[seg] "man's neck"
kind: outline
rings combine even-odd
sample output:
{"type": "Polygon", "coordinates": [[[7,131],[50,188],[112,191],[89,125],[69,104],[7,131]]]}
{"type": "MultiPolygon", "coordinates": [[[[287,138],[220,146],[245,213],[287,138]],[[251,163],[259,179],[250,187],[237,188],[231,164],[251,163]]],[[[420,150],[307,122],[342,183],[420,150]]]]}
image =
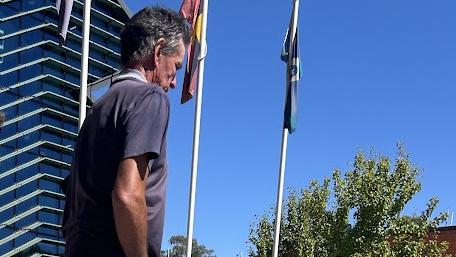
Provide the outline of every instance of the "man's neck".
{"type": "Polygon", "coordinates": [[[142,65],[138,65],[133,67],[127,67],[130,69],[134,69],[138,71],[138,72],[142,74],[147,81],[152,84],[156,84],[157,82],[155,71],[155,69],[151,70],[147,69],[142,65]]]}

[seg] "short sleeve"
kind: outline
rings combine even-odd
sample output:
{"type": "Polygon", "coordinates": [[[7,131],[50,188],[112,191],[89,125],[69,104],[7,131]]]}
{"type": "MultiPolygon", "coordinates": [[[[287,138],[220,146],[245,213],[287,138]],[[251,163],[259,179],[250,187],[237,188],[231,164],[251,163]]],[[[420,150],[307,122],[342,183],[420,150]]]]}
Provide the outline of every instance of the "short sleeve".
{"type": "Polygon", "coordinates": [[[161,145],[167,129],[169,117],[169,105],[167,96],[157,92],[151,92],[132,104],[128,110],[123,121],[124,133],[124,147],[122,159],[141,155],[147,153],[151,153],[149,158],[153,159],[157,158],[160,154],[161,145]]]}

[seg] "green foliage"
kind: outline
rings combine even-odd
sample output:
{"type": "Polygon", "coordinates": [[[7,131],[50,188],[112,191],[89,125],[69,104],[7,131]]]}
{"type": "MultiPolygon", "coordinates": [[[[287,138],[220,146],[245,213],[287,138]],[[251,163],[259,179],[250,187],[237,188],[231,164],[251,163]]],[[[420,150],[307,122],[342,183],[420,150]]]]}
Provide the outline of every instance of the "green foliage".
{"type": "MultiPolygon", "coordinates": [[[[401,216],[402,211],[406,205],[421,188],[421,184],[417,180],[421,170],[413,166],[400,147],[398,157],[393,168],[388,157],[367,159],[363,153],[357,154],[352,170],[347,172],[342,176],[340,170],[335,170],[331,179],[325,179],[322,184],[312,180],[309,187],[299,192],[293,191],[286,200],[285,209],[281,218],[281,228],[279,248],[279,256],[284,257],[438,257],[445,257],[452,256],[444,254],[449,244],[437,242],[435,236],[428,238],[429,233],[436,232],[437,228],[446,218],[446,214],[441,214],[434,218],[430,218],[438,202],[435,198],[430,199],[426,209],[420,215],[408,216],[401,216]]],[[[249,257],[268,257],[272,255],[274,224],[274,219],[270,219],[265,215],[258,219],[255,225],[251,227],[249,239],[251,246],[249,250],[249,257]]]]}
{"type": "MultiPolygon", "coordinates": [[[[186,257],[187,238],[183,236],[172,236],[169,241],[171,247],[169,250],[169,257],[186,257]]],[[[206,246],[198,244],[198,242],[194,239],[193,238],[192,245],[192,257],[216,257],[215,253],[214,255],[214,250],[206,248],[206,246]]],[[[168,257],[168,251],[162,250],[161,253],[161,257],[168,257]]]]}

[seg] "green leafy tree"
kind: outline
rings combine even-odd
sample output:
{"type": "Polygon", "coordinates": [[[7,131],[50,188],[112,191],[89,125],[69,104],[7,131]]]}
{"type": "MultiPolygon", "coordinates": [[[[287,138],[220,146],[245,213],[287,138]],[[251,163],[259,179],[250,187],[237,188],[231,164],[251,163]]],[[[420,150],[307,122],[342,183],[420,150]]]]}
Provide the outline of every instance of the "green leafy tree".
{"type": "MultiPolygon", "coordinates": [[[[445,257],[452,256],[445,253],[448,246],[447,242],[440,243],[436,241],[437,232],[434,236],[429,236],[446,218],[446,214],[440,214],[432,219],[432,215],[438,202],[437,198],[430,199],[425,210],[420,215],[406,216],[400,214],[406,205],[421,188],[421,184],[416,180],[421,171],[413,165],[400,146],[399,153],[393,167],[389,158],[383,157],[367,159],[362,152],[356,155],[352,170],[342,175],[338,169],[333,172],[332,179],[327,178],[321,184],[316,181],[312,181],[309,187],[299,192],[293,190],[285,202],[285,206],[281,221],[281,229],[279,247],[279,256],[284,257],[445,257]]],[[[249,257],[268,257],[272,256],[274,220],[270,215],[265,214],[257,220],[251,228],[249,239],[250,244],[249,257]]]]}
{"type": "MultiPolygon", "coordinates": [[[[186,257],[187,238],[183,236],[172,236],[169,241],[171,247],[169,250],[169,257],[186,257]]],[[[210,249],[209,249],[205,246],[201,244],[198,244],[197,240],[193,239],[192,246],[192,257],[216,257],[215,253],[214,255],[214,250],[210,249]]],[[[162,250],[161,253],[161,257],[168,257],[168,250],[162,250]]]]}

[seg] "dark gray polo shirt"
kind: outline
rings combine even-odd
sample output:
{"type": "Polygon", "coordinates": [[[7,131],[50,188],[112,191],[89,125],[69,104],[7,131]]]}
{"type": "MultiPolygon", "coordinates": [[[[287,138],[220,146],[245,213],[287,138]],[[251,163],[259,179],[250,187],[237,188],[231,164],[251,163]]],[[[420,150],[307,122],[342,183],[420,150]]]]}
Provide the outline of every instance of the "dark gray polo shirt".
{"type": "Polygon", "coordinates": [[[147,153],[150,159],[149,166],[151,171],[147,181],[146,192],[148,227],[148,251],[150,257],[159,257],[163,232],[166,184],[167,176],[166,149],[166,134],[169,117],[169,101],[167,95],[160,86],[147,83],[142,75],[136,71],[130,71],[119,76],[105,95],[96,102],[90,110],[78,136],[70,174],[65,187],[67,197],[63,221],[63,232],[67,244],[65,256],[79,256],[83,257],[96,256],[124,256],[116,232],[114,221],[111,194],[116,177],[120,161],[127,158],[147,153]]]}

